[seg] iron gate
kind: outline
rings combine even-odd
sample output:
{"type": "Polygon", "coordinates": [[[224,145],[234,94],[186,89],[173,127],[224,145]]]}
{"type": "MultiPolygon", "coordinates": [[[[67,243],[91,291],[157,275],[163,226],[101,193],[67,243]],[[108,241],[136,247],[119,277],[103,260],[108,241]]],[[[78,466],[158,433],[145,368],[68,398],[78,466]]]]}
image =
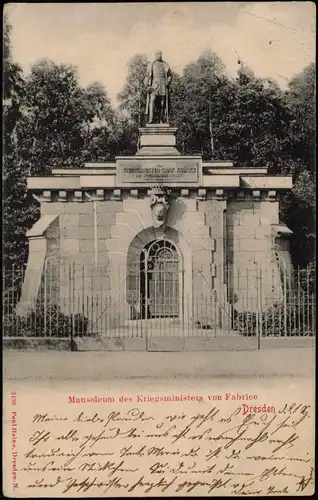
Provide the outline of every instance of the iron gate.
{"type": "MultiPolygon", "coordinates": [[[[242,271],[229,268],[222,270],[232,276],[233,290],[229,290],[224,299],[208,288],[209,276],[197,269],[193,270],[192,278],[197,284],[195,295],[185,294],[183,290],[183,261],[175,246],[166,240],[150,243],[140,258],[140,254],[119,271],[118,288],[112,287],[110,265],[86,266],[80,263],[56,262],[47,265],[35,303],[22,303],[24,314],[18,306],[21,299],[21,287],[24,275],[24,269],[14,269],[4,272],[4,336],[8,338],[32,337],[68,338],[71,334],[75,337],[95,337],[111,339],[143,340],[147,338],[164,337],[185,340],[189,343],[199,340],[205,341],[210,339],[243,340],[247,337],[257,338],[274,337],[315,337],[316,327],[315,270],[295,270],[289,275],[285,269],[279,277],[281,282],[274,280],[272,269],[258,271],[254,269],[242,271]],[[140,284],[143,288],[144,316],[140,316],[140,284]]],[[[216,268],[216,275],[221,274],[222,269],[216,268]]]]}
{"type": "Polygon", "coordinates": [[[180,294],[179,290],[180,284],[180,259],[176,247],[170,242],[166,240],[157,240],[148,244],[141,253],[140,264],[140,302],[142,306],[142,310],[141,315],[142,319],[161,318],[179,318],[180,312],[180,294]]]}

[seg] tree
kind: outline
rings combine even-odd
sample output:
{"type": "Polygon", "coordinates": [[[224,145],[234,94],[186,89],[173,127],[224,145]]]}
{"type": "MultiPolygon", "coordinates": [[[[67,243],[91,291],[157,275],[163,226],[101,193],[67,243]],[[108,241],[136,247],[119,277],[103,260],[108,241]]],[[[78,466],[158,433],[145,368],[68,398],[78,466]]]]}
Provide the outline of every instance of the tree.
{"type": "MultiPolygon", "coordinates": [[[[10,133],[13,126],[9,119],[6,123],[5,151],[4,202],[5,263],[10,266],[14,263],[20,265],[27,260],[28,250],[26,232],[39,217],[39,208],[32,196],[27,190],[27,175],[46,175],[50,173],[52,167],[62,166],[68,164],[75,166],[80,163],[82,142],[81,131],[84,118],[83,93],[77,82],[73,68],[63,65],[59,66],[47,61],[43,61],[33,66],[29,77],[23,81],[23,87],[19,90],[12,75],[12,71],[17,71],[16,66],[9,60],[6,71],[6,79],[10,82],[13,89],[11,93],[13,103],[18,102],[18,113],[14,128],[14,134],[10,133]]],[[[8,58],[11,52],[7,50],[8,58]]],[[[20,75],[19,84],[22,79],[20,75]]]]}
{"type": "Polygon", "coordinates": [[[123,90],[119,93],[117,97],[120,103],[119,110],[125,112],[136,128],[137,128],[143,125],[145,113],[147,95],[145,81],[147,73],[147,67],[149,62],[147,58],[144,54],[137,54],[129,61],[127,78],[123,90]]]}
{"type": "Polygon", "coordinates": [[[22,75],[22,70],[18,64],[14,63],[12,59],[10,34],[11,36],[11,25],[9,24],[7,14],[4,15],[4,30],[3,61],[3,97],[4,119],[5,149],[8,153],[15,140],[15,129],[21,113],[20,108],[21,98],[23,90],[24,81],[22,75]]]}
{"type": "Polygon", "coordinates": [[[315,228],[315,217],[316,197],[315,186],[312,181],[310,174],[306,169],[295,178],[292,191],[285,196],[280,205],[281,218],[293,232],[291,240],[291,251],[293,262],[296,267],[306,267],[313,264],[315,260],[315,243],[316,239],[315,228]]]}
{"type": "Polygon", "coordinates": [[[78,166],[82,163],[81,152],[84,143],[82,134],[83,123],[87,121],[87,109],[84,90],[79,85],[76,69],[70,65],[62,64],[58,65],[48,60],[42,60],[34,65],[26,82],[23,103],[25,112],[23,118],[23,125],[20,129],[19,142],[23,145],[22,154],[24,160],[29,166],[29,175],[50,174],[51,167],[78,166]]]}
{"type": "MultiPolygon", "coordinates": [[[[72,65],[58,64],[47,60],[43,60],[33,65],[29,76],[23,81],[20,69],[11,62],[10,45],[6,49],[6,96],[18,104],[9,108],[10,117],[6,120],[5,157],[5,177],[4,181],[5,201],[4,211],[5,215],[5,244],[6,262],[25,262],[27,258],[27,240],[25,235],[27,231],[39,217],[38,205],[27,190],[27,175],[50,175],[51,168],[81,166],[85,160],[104,160],[110,157],[107,140],[113,143],[112,132],[114,124],[114,114],[106,91],[102,85],[94,83],[84,90],[79,84],[76,70],[72,65]],[[13,149],[13,136],[15,139],[13,149]]],[[[9,28],[6,41],[9,43],[9,28]]]]}
{"type": "Polygon", "coordinates": [[[250,73],[240,73],[234,91],[234,100],[224,125],[228,125],[227,119],[231,122],[230,128],[234,132],[233,143],[233,157],[240,165],[251,166],[257,166],[261,165],[267,167],[269,174],[276,174],[289,163],[290,156],[286,147],[286,141],[288,137],[291,120],[291,116],[287,107],[283,93],[276,85],[268,85],[266,80],[253,77],[250,73]]]}
{"type": "Polygon", "coordinates": [[[213,146],[213,159],[230,159],[239,165],[255,166],[262,164],[274,172],[278,163],[287,164],[286,140],[288,136],[291,117],[282,91],[275,85],[261,79],[257,79],[250,69],[241,65],[237,79],[232,79],[226,75],[224,66],[216,54],[207,50],[196,62],[188,65],[184,71],[177,91],[176,114],[174,121],[179,128],[179,143],[184,145],[184,151],[191,153],[202,153],[205,159],[211,159],[213,146]]]}
{"type": "Polygon", "coordinates": [[[315,63],[307,67],[299,74],[294,76],[289,83],[286,97],[292,116],[288,146],[293,161],[294,187],[281,203],[281,214],[282,218],[294,233],[292,240],[292,254],[295,265],[303,267],[314,263],[315,257],[315,221],[316,203],[315,145],[316,141],[315,118],[316,109],[315,100],[315,63]]]}
{"type": "Polygon", "coordinates": [[[237,72],[237,81],[238,81],[240,85],[248,84],[256,80],[256,78],[253,70],[241,60],[238,60],[239,68],[237,72]]]}
{"type": "Polygon", "coordinates": [[[22,70],[12,59],[10,34],[11,36],[11,27],[9,23],[7,15],[4,15],[4,50],[3,54],[4,70],[3,102],[4,114],[4,143],[3,166],[3,209],[4,255],[3,262],[5,266],[11,267],[15,264],[21,265],[22,262],[26,260],[26,238],[25,234],[27,230],[32,224],[32,215],[30,221],[30,213],[26,213],[25,206],[25,201],[27,197],[26,186],[26,178],[24,170],[24,166],[19,155],[19,144],[17,138],[17,129],[21,120],[22,114],[22,100],[25,84],[22,75],[22,70]]]}
{"type": "Polygon", "coordinates": [[[82,153],[83,159],[90,162],[107,161],[114,158],[116,153],[113,149],[113,134],[115,123],[115,112],[111,104],[110,99],[104,86],[96,81],[85,89],[84,96],[85,119],[82,125],[83,147],[82,153]]]}
{"type": "Polygon", "coordinates": [[[126,113],[124,113],[119,110],[116,115],[113,132],[113,151],[115,151],[117,155],[131,155],[135,154],[137,149],[138,135],[138,131],[133,123],[126,113]]]}
{"type": "Polygon", "coordinates": [[[182,151],[190,153],[202,153],[210,157],[209,121],[210,111],[214,117],[213,109],[215,101],[211,99],[219,85],[226,79],[224,65],[213,51],[205,51],[198,59],[197,61],[186,66],[181,77],[174,75],[172,91],[173,93],[173,105],[172,109],[173,117],[173,122],[178,128],[178,141],[182,146],[182,151]]]}
{"type": "Polygon", "coordinates": [[[291,108],[294,119],[294,131],[291,144],[294,156],[303,160],[308,170],[313,174],[315,173],[315,156],[316,134],[316,64],[312,63],[304,69],[301,73],[294,76],[289,83],[288,89],[286,93],[287,101],[291,108]]]}
{"type": "Polygon", "coordinates": [[[270,175],[294,175],[295,187],[281,202],[281,219],[295,232],[292,241],[292,254],[295,265],[306,265],[313,259],[314,245],[314,199],[313,174],[314,170],[313,146],[315,142],[314,127],[315,108],[314,95],[315,82],[313,64],[292,80],[289,91],[285,94],[273,80],[257,78],[251,69],[241,63],[236,80],[229,78],[224,71],[224,67],[218,57],[210,51],[205,53],[195,62],[188,65],[177,82],[174,95],[174,123],[179,129],[178,145],[183,153],[201,153],[204,159],[212,159],[212,138],[214,149],[213,159],[229,159],[242,166],[266,166],[270,175]]]}

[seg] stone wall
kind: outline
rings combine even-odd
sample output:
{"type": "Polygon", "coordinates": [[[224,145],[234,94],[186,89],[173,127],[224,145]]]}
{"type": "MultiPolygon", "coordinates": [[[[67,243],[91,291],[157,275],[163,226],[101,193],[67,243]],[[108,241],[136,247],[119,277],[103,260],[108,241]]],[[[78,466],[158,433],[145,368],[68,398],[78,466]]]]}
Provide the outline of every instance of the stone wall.
{"type": "Polygon", "coordinates": [[[208,301],[210,302],[207,323],[214,327],[226,327],[228,323],[229,317],[228,305],[226,295],[226,290],[224,284],[224,253],[225,227],[226,199],[216,200],[211,199],[206,201],[199,201],[198,205],[198,209],[204,216],[205,223],[208,229],[211,243],[211,248],[200,255],[195,264],[197,272],[193,279],[199,291],[202,286],[202,278],[209,281],[208,301]],[[203,272],[203,277],[197,274],[201,268],[203,272]]]}
{"type": "Polygon", "coordinates": [[[149,196],[144,195],[139,197],[128,197],[122,200],[107,200],[97,199],[86,202],[61,202],[41,203],[42,216],[59,215],[55,222],[46,231],[46,265],[50,273],[51,298],[53,285],[63,313],[81,313],[89,317],[91,330],[105,331],[123,323],[123,318],[132,320],[127,296],[127,261],[138,258],[138,251],[149,242],[164,237],[174,242],[182,257],[182,290],[180,294],[188,305],[184,315],[185,321],[202,323],[224,328],[229,324],[230,304],[234,300],[237,311],[256,311],[263,296],[271,306],[281,293],[281,284],[275,252],[275,239],[272,232],[272,225],[278,224],[278,202],[247,199],[215,199],[199,200],[192,197],[177,197],[171,200],[165,228],[154,229],[149,196]],[[59,261],[59,271],[53,266],[59,261]]]}
{"type": "Polygon", "coordinates": [[[42,301],[47,299],[48,297],[50,302],[55,304],[59,302],[60,286],[60,240],[59,217],[57,217],[53,223],[49,226],[45,232],[46,246],[46,252],[43,273],[41,283],[40,300],[42,301]]]}
{"type": "MultiPolygon", "coordinates": [[[[183,276],[181,296],[185,298],[185,304],[184,321],[200,320],[211,323],[215,315],[213,305],[211,301],[211,271],[213,264],[212,254],[214,250],[215,241],[205,220],[205,214],[198,209],[198,201],[193,198],[182,197],[171,200],[167,219],[166,228],[154,229],[149,197],[143,197],[138,199],[127,199],[123,201],[123,211],[117,213],[116,223],[111,232],[111,239],[107,241],[108,253],[111,265],[111,276],[112,290],[115,291],[114,301],[122,301],[121,292],[121,284],[127,274],[127,255],[132,254],[132,259],[136,259],[138,249],[155,239],[164,237],[170,239],[176,246],[182,256],[182,272],[183,276]],[[192,309],[192,300],[198,305],[201,299],[202,307],[192,309]]],[[[129,308],[125,308],[125,314],[129,320],[129,308]]]]}
{"type": "Polygon", "coordinates": [[[237,200],[233,202],[229,200],[226,215],[226,265],[228,269],[226,281],[231,298],[235,303],[235,308],[239,311],[256,311],[262,301],[262,306],[273,304],[280,296],[281,286],[278,268],[274,250],[275,245],[272,234],[272,224],[278,224],[278,201],[237,200]]]}
{"type": "MultiPolygon", "coordinates": [[[[41,203],[42,214],[59,214],[59,254],[55,256],[59,264],[59,300],[62,311],[67,314],[72,313],[81,313],[89,317],[92,326],[105,308],[110,295],[111,287],[109,277],[109,261],[105,242],[110,238],[112,227],[115,223],[116,215],[122,208],[122,202],[109,200],[109,201],[96,200],[82,203],[70,202],[61,202],[41,203]]],[[[48,268],[53,269],[53,257],[48,268]]]]}
{"type": "Polygon", "coordinates": [[[116,213],[121,211],[123,202],[110,200],[106,201],[101,201],[79,203],[73,202],[61,202],[41,203],[41,214],[59,214],[60,248],[60,257],[62,260],[82,262],[88,265],[94,264],[95,260],[95,241],[97,240],[98,263],[107,263],[106,240],[111,236],[111,228],[115,223],[116,217],[116,213]],[[94,234],[94,202],[96,207],[97,223],[97,235],[94,234]]]}

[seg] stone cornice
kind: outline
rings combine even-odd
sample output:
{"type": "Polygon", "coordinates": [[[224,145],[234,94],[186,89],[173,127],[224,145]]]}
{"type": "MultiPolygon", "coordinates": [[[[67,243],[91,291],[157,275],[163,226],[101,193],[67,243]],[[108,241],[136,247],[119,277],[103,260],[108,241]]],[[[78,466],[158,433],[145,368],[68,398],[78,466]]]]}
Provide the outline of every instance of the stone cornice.
{"type": "Polygon", "coordinates": [[[243,175],[245,176],[240,176],[240,186],[243,188],[259,190],[265,189],[276,190],[280,189],[285,190],[289,190],[293,187],[292,176],[247,176],[243,175]]]}
{"type": "MultiPolygon", "coordinates": [[[[136,159],[136,155],[126,156],[117,156],[115,162],[103,162],[85,163],[83,167],[79,168],[52,168],[51,172],[53,176],[67,176],[90,175],[111,175],[116,173],[117,161],[123,159],[128,159],[133,161],[138,160],[146,160],[150,158],[146,153],[144,156],[140,150],[136,159]]],[[[202,168],[204,175],[247,175],[258,176],[267,174],[267,167],[242,167],[234,166],[232,161],[213,161],[209,162],[203,161],[201,155],[181,155],[178,158],[179,161],[183,159],[193,159],[201,161],[202,168]]],[[[156,154],[151,156],[151,158],[160,160],[165,159],[176,159],[176,156],[167,154],[163,155],[156,154]]]]}
{"type": "MultiPolygon", "coordinates": [[[[234,189],[257,191],[288,191],[293,187],[292,176],[257,176],[223,175],[211,175],[207,176],[203,175],[202,183],[183,183],[182,181],[169,184],[172,189],[234,189]]],[[[40,191],[57,191],[61,193],[61,197],[65,196],[65,192],[74,191],[83,191],[93,189],[100,189],[111,190],[116,189],[116,175],[83,175],[78,176],[66,176],[28,177],[27,188],[35,194],[40,191]]],[[[141,189],[146,189],[151,187],[152,183],[143,183],[141,189]]],[[[134,184],[120,188],[125,189],[137,189],[134,184]]]]}
{"type": "MultiPolygon", "coordinates": [[[[124,199],[133,198],[135,199],[149,197],[150,188],[145,187],[139,188],[103,188],[84,190],[38,190],[32,195],[39,203],[62,202],[66,203],[73,202],[82,203],[96,201],[120,201],[124,199]]],[[[259,190],[255,189],[248,189],[222,188],[202,187],[190,188],[186,187],[172,188],[171,190],[173,198],[193,198],[199,200],[231,200],[244,201],[248,200],[261,201],[279,201],[279,193],[275,190],[263,189],[259,190]]]]}

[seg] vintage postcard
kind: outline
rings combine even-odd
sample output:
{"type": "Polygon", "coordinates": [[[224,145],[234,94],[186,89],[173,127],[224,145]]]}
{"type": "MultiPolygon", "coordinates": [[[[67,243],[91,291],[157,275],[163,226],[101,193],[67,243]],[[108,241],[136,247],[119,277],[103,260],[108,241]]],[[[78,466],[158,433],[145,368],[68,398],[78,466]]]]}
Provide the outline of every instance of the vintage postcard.
{"type": "Polygon", "coordinates": [[[4,376],[3,419],[3,493],[8,498],[235,496],[306,496],[315,494],[315,336],[316,332],[315,209],[315,74],[315,5],[310,2],[273,2],[11,3],[4,6],[4,62],[3,344],[4,376]]]}

